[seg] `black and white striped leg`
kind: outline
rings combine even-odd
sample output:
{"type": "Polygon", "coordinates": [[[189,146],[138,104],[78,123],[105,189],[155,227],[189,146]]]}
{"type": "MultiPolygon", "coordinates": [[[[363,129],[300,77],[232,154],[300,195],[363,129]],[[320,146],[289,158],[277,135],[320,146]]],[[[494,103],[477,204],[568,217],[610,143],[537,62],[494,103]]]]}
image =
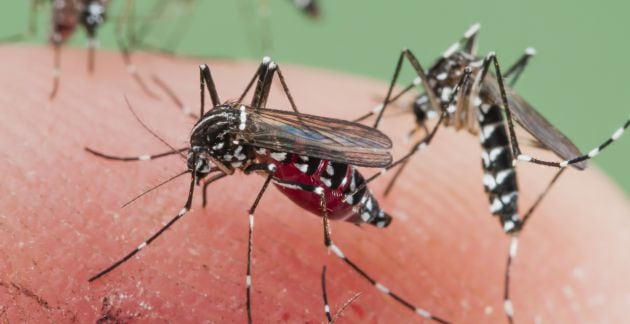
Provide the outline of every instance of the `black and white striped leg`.
{"type": "Polygon", "coordinates": [[[255,76],[253,77],[248,86],[241,96],[240,101],[242,101],[247,92],[248,92],[252,86],[254,81],[257,79],[256,85],[253,96],[251,102],[251,106],[257,108],[262,108],[266,107],[266,105],[270,91],[270,89],[277,66],[269,57],[264,57],[255,76]]]}
{"type": "Polygon", "coordinates": [[[392,298],[405,307],[409,309],[418,315],[424,318],[433,320],[440,323],[448,323],[447,321],[434,315],[425,309],[417,307],[388,289],[387,287],[375,280],[348,258],[347,258],[343,252],[338,246],[334,244],[331,237],[326,200],[324,191],[322,187],[317,187],[312,191],[320,196],[323,218],[324,242],[327,248],[331,251],[345,263],[361,276],[373,285],[376,289],[392,298]]]}
{"type": "Polygon", "coordinates": [[[200,70],[200,117],[201,119],[205,112],[205,91],[204,87],[207,88],[210,95],[211,101],[213,107],[220,105],[221,101],[220,101],[217,90],[216,85],[211,75],[209,67],[205,64],[202,64],[199,66],[200,70]]]}
{"type": "Polygon", "coordinates": [[[511,65],[503,75],[504,79],[509,79],[509,86],[514,87],[520,76],[525,69],[531,57],[533,57],[536,53],[535,48],[527,48],[522,55],[516,62],[511,65]]]}
{"type": "Polygon", "coordinates": [[[115,156],[103,153],[92,149],[88,147],[83,148],[88,152],[94,155],[108,160],[123,161],[129,162],[130,161],[145,161],[157,159],[163,157],[177,154],[181,154],[181,153],[189,150],[189,148],[181,148],[174,151],[172,150],[166,152],[155,154],[144,154],[136,156],[125,157],[121,156],[115,156]]]}
{"type": "MultiPolygon", "coordinates": [[[[383,113],[384,107],[393,102],[412,89],[422,83],[424,88],[428,94],[425,94],[435,112],[439,106],[437,104],[436,96],[428,85],[427,76],[416,58],[408,49],[404,49],[399,58],[388,94],[383,103],[377,106],[371,111],[352,121],[357,122],[362,121],[377,113],[379,114],[375,123],[377,127],[383,113]],[[402,65],[403,56],[407,57],[410,62],[416,71],[418,75],[411,84],[406,87],[397,94],[391,97],[391,92],[400,72],[402,65]]],[[[474,55],[476,44],[476,34],[480,28],[480,24],[474,24],[465,32],[462,38],[447,49],[442,56],[441,60],[445,59],[463,46],[466,52],[474,55]]]]}
{"type": "Polygon", "coordinates": [[[415,56],[410,50],[405,48],[400,54],[396,65],[394,74],[390,83],[387,94],[381,106],[378,106],[374,109],[379,111],[373,127],[377,128],[387,106],[391,101],[393,89],[396,83],[402,68],[402,63],[405,58],[409,61],[418,76],[418,78],[414,80],[414,85],[418,85],[421,83],[425,89],[431,108],[436,111],[440,111],[440,106],[436,95],[433,91],[428,82],[427,75],[419,62],[415,56]]]}
{"type": "MultiPolygon", "coordinates": [[[[205,112],[205,89],[209,92],[213,107],[219,105],[220,101],[216,87],[209,68],[206,64],[199,65],[200,71],[200,116],[197,116],[190,107],[186,106],[183,102],[167,84],[157,76],[153,74],[152,78],[158,87],[162,89],[181,111],[194,119],[199,119],[205,112]]],[[[252,87],[255,81],[258,80],[257,86],[252,101],[251,107],[263,107],[266,102],[272,77],[276,66],[269,57],[264,57],[257,71],[251,79],[240,97],[238,101],[242,102],[244,98],[252,87]]]]}
{"type": "Polygon", "coordinates": [[[322,295],[324,306],[324,310],[327,320],[328,323],[332,323],[334,321],[330,312],[330,308],[328,300],[326,285],[326,270],[327,270],[326,266],[323,266],[322,270],[321,281],[322,291],[322,295]]]}
{"type": "Polygon", "coordinates": [[[287,98],[288,99],[293,111],[299,114],[300,113],[291,94],[283,74],[279,66],[268,57],[266,55],[263,60],[256,75],[252,79],[238,101],[242,101],[257,78],[258,80],[254,96],[252,100],[252,106],[257,107],[265,107],[266,102],[269,94],[271,84],[273,80],[274,73],[277,73],[279,79],[284,93],[287,98]]]}
{"type": "Polygon", "coordinates": [[[48,98],[51,100],[53,100],[58,92],[60,82],[61,66],[60,68],[61,62],[61,44],[54,44],[52,48],[53,48],[53,64],[52,75],[53,79],[52,88],[48,98]]]}
{"type": "Polygon", "coordinates": [[[179,211],[177,215],[151,236],[130,253],[125,256],[97,274],[89,278],[88,281],[91,282],[103,276],[112,271],[135,255],[150,244],[177,221],[183,217],[190,209],[192,204],[192,200],[196,178],[193,172],[191,180],[188,197],[186,202],[183,208],[179,211]]]}
{"type": "Polygon", "coordinates": [[[268,172],[268,175],[263,185],[249,211],[249,219],[248,242],[247,262],[246,281],[246,299],[248,323],[252,323],[251,291],[252,282],[251,277],[252,254],[253,244],[254,214],[262,196],[268,187],[276,170],[275,164],[257,164],[251,166],[246,169],[246,173],[258,170],[268,172]]]}
{"type": "Polygon", "coordinates": [[[474,56],[476,55],[476,36],[481,27],[479,23],[474,23],[476,24],[471,25],[468,29],[464,34],[461,39],[451,45],[442,55],[441,59],[446,59],[462,48],[464,52],[474,56]]]}
{"type": "Polygon", "coordinates": [[[557,181],[566,169],[564,168],[559,170],[548,184],[543,192],[539,196],[537,199],[528,210],[524,216],[519,231],[510,234],[511,238],[510,245],[508,251],[506,266],[504,277],[504,311],[508,319],[509,324],[514,322],[514,308],[510,296],[510,287],[511,269],[517,255],[518,247],[518,236],[534,211],[549,192],[551,188],[557,181]]]}
{"type": "Polygon", "coordinates": [[[507,117],[508,127],[513,154],[516,160],[542,165],[560,168],[564,168],[570,165],[578,163],[592,158],[596,156],[609,145],[621,137],[625,131],[630,125],[630,116],[622,126],[617,129],[607,140],[595,148],[591,150],[586,154],[559,162],[555,162],[542,160],[523,154],[519,147],[514,128],[514,121],[510,110],[498,60],[494,52],[490,52],[485,59],[480,82],[481,83],[489,70],[491,61],[493,64],[496,76],[500,90],[505,113],[507,117]]]}
{"type": "Polygon", "coordinates": [[[517,156],[517,160],[536,164],[560,168],[564,168],[570,165],[578,163],[583,161],[588,160],[598,155],[607,147],[622,136],[625,131],[630,125],[630,116],[622,126],[615,130],[611,136],[605,141],[601,144],[588,152],[587,154],[576,157],[559,162],[548,161],[542,160],[520,153],[517,156]]]}

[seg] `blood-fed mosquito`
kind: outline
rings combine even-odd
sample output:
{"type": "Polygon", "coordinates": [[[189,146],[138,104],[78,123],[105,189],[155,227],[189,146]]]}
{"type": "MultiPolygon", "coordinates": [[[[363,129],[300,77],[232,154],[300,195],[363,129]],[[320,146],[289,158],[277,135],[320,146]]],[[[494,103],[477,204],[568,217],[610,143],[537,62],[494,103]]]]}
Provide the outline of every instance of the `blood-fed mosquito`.
{"type": "Polygon", "coordinates": [[[246,277],[246,289],[248,321],[251,321],[251,291],[252,239],[255,211],[269,184],[273,182],[280,191],[301,207],[323,218],[324,242],[326,247],[379,290],[419,315],[443,323],[447,322],[422,308],[414,306],[375,280],[349,259],[333,241],[330,232],[329,219],[342,220],[356,224],[368,224],[381,228],[388,226],[392,218],[382,210],[366,186],[367,181],[355,167],[388,168],[392,161],[390,153],[391,142],[387,136],[374,128],[351,122],[299,113],[279,67],[266,57],[238,100],[221,103],[209,68],[205,65],[200,66],[201,94],[201,112],[191,132],[189,147],[178,149],[171,147],[170,151],[154,155],[143,155],[136,157],[115,157],[86,148],[89,152],[107,159],[126,161],[150,160],[155,158],[187,152],[187,169],[178,175],[191,174],[190,189],[185,205],[174,218],[130,253],[88,280],[93,281],[108,273],[129,259],[148,245],[190,210],[195,186],[203,180],[203,194],[205,203],[205,190],[213,182],[240,170],[247,174],[254,172],[265,176],[266,180],[249,210],[249,230],[246,277]],[[293,110],[292,112],[265,108],[273,78],[276,73],[293,110]],[[256,81],[255,91],[250,105],[243,104],[244,98],[256,81]],[[205,87],[209,93],[213,107],[205,112],[205,87]]]}
{"type": "MultiPolygon", "coordinates": [[[[504,78],[509,78],[512,87],[534,53],[534,49],[527,49],[522,57],[502,75],[500,69],[499,62],[495,53],[491,52],[484,57],[476,56],[476,35],[480,25],[475,24],[466,32],[461,40],[453,44],[426,72],[410,50],[403,50],[398,60],[392,80],[383,104],[356,120],[356,122],[378,113],[374,126],[378,126],[387,105],[418,85],[423,84],[424,92],[415,100],[413,110],[416,115],[417,129],[427,129],[426,122],[431,115],[440,116],[433,132],[442,124],[468,130],[472,134],[479,135],[482,148],[483,185],[489,200],[491,213],[498,218],[505,233],[512,237],[508,252],[504,288],[504,309],[509,321],[513,321],[514,308],[509,295],[510,269],[517,252],[519,234],[535,209],[568,165],[583,171],[587,160],[594,157],[620,137],[630,124],[630,118],[614,132],[611,137],[587,154],[582,154],[577,147],[510,87],[504,84],[504,78]],[[518,211],[518,190],[515,165],[517,161],[521,161],[559,168],[559,170],[531,207],[521,216],[518,211]],[[515,124],[519,125],[535,138],[535,145],[540,148],[550,150],[563,160],[559,162],[545,161],[522,153],[515,133],[515,124]],[[410,62],[418,76],[413,83],[395,95],[391,95],[401,69],[404,58],[410,62]],[[456,83],[465,71],[472,71],[472,78],[476,81],[463,87],[453,102],[451,98],[456,83]],[[495,74],[488,73],[493,66],[495,74]]],[[[387,187],[386,193],[390,191],[394,183],[409,160],[405,159],[387,187]]],[[[413,146],[407,156],[425,148],[428,142],[422,141],[413,146]]]]}
{"type": "MultiPolygon", "coordinates": [[[[92,74],[95,67],[95,50],[98,45],[97,32],[107,19],[110,0],[50,0],[50,27],[48,39],[53,49],[53,85],[49,96],[52,100],[58,92],[60,82],[61,66],[61,48],[75,33],[79,26],[85,30],[88,40],[88,52],[87,69],[92,74]]],[[[119,37],[118,42],[128,72],[148,95],[155,96],[146,86],[138,74],[136,68],[132,63],[129,51],[119,37]]],[[[46,0],[31,0],[31,8],[29,28],[28,34],[35,34],[35,13],[46,0]]],[[[3,39],[3,42],[19,40],[25,36],[21,34],[3,39]]]]}

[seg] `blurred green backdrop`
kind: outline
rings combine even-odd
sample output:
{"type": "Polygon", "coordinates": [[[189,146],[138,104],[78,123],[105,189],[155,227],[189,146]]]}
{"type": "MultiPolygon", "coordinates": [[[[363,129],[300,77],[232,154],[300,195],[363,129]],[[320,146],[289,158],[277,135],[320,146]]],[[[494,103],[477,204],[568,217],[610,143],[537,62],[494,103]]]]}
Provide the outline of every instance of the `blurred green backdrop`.
{"type": "MultiPolygon", "coordinates": [[[[622,1],[603,1],[595,2],[488,0],[464,1],[401,1],[322,0],[323,14],[319,21],[312,21],[297,11],[288,0],[268,0],[271,11],[270,27],[273,38],[273,56],[276,61],[302,64],[343,71],[388,80],[391,76],[397,56],[403,47],[411,48],[426,67],[474,22],[483,24],[479,39],[479,52],[496,51],[504,66],[512,62],[529,46],[535,47],[538,53],[526,70],[518,85],[519,92],[584,151],[606,139],[629,115],[630,71],[627,15],[630,5],[622,1]]],[[[259,0],[199,0],[190,18],[190,30],[182,36],[178,52],[199,55],[260,59],[259,44],[251,44],[252,39],[260,36],[260,32],[251,32],[259,23],[250,23],[259,7],[259,0]]],[[[630,136],[627,136],[594,161],[616,180],[626,191],[630,193],[630,136]]],[[[11,0],[0,3],[0,37],[26,30],[28,13],[26,1],[11,0]]],[[[30,41],[45,42],[49,8],[38,13],[39,33],[30,41]]],[[[116,48],[111,23],[98,36],[103,48],[116,48]]],[[[136,0],[141,15],[158,0],[136,0]]],[[[112,18],[121,13],[122,0],[112,0],[112,18]]],[[[71,43],[81,47],[86,40],[82,32],[71,43]]],[[[411,80],[409,67],[402,81],[411,80]]]]}

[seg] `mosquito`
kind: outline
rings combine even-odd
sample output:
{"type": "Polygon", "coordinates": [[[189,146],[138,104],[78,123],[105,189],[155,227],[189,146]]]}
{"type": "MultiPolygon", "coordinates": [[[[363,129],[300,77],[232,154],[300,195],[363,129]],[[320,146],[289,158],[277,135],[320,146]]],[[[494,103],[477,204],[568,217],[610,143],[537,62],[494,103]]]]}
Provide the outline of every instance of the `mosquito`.
{"type": "MultiPolygon", "coordinates": [[[[58,92],[60,83],[61,65],[61,48],[75,33],[78,27],[82,27],[85,31],[88,39],[88,53],[87,68],[89,73],[93,73],[95,68],[95,51],[98,46],[97,33],[100,28],[107,20],[110,0],[50,0],[51,10],[50,29],[48,38],[53,50],[53,83],[49,98],[54,99],[58,92]]],[[[146,93],[151,96],[156,97],[146,86],[137,72],[137,68],[133,65],[129,51],[123,44],[122,40],[118,39],[120,48],[128,72],[146,93]]],[[[35,12],[43,5],[46,0],[31,0],[28,36],[36,33],[35,17],[35,12]]],[[[16,35],[5,39],[2,41],[16,41],[22,39],[26,35],[16,35]]]]}
{"type": "MultiPolygon", "coordinates": [[[[619,139],[630,124],[630,118],[604,142],[586,154],[582,154],[576,146],[512,89],[535,51],[530,48],[502,75],[496,53],[490,52],[484,58],[476,55],[476,35],[481,25],[475,24],[468,29],[460,40],[449,47],[439,59],[426,72],[410,49],[404,49],[399,57],[391,83],[383,103],[355,121],[359,121],[377,114],[373,127],[378,127],[387,105],[421,83],[425,92],[418,96],[413,105],[417,126],[410,135],[419,129],[427,130],[426,121],[433,116],[440,115],[436,128],[441,124],[467,130],[471,134],[479,136],[482,148],[483,185],[489,200],[491,214],[497,217],[505,233],[511,236],[504,279],[504,310],[509,322],[513,322],[514,310],[509,291],[511,266],[517,254],[518,236],[536,208],[568,166],[581,170],[586,169],[586,161],[596,156],[613,142],[619,139]],[[515,167],[518,161],[527,162],[559,169],[538,198],[521,218],[518,210],[518,188],[515,167]],[[561,158],[561,162],[545,161],[522,153],[516,135],[514,124],[519,125],[534,137],[534,146],[551,151],[561,158]],[[395,95],[391,95],[405,59],[409,61],[417,75],[413,82],[395,95]],[[465,70],[472,71],[474,82],[464,87],[452,102],[451,97],[456,83],[465,70]],[[504,83],[504,78],[510,78],[509,86],[504,83]],[[495,73],[488,73],[492,67],[495,73]]],[[[386,188],[388,194],[410,159],[405,159],[386,188]]],[[[425,148],[427,143],[421,141],[413,146],[408,156],[425,148]]]]}
{"type": "Polygon", "coordinates": [[[290,0],[297,9],[301,11],[305,14],[310,18],[313,19],[317,19],[320,17],[321,11],[320,7],[319,2],[318,0],[290,0]]]}
{"type": "Polygon", "coordinates": [[[93,281],[112,271],[147,246],[191,209],[194,187],[203,181],[203,206],[206,202],[206,189],[212,183],[240,170],[246,174],[257,173],[265,176],[265,181],[249,210],[249,227],[246,278],[246,289],[248,322],[252,321],[251,292],[252,278],[251,274],[254,220],[255,212],[263,195],[271,182],[292,201],[306,210],[323,218],[324,245],[362,277],[371,283],[381,292],[389,296],[421,317],[443,323],[448,322],[424,309],[415,306],[375,280],[348,258],[332,240],[329,220],[341,220],[359,225],[367,224],[380,228],[388,227],[392,219],[381,207],[366,186],[368,182],[355,167],[363,167],[387,169],[395,165],[389,152],[392,144],[388,137],[374,128],[357,123],[299,113],[279,66],[265,56],[256,73],[238,100],[221,102],[208,65],[200,65],[201,101],[200,113],[191,132],[189,147],[177,149],[169,145],[170,151],[158,154],[133,157],[116,157],[87,148],[88,152],[106,159],[122,161],[151,160],[157,158],[186,152],[187,168],[177,176],[191,174],[189,193],[185,205],[174,218],[130,253],[89,279],[93,281]],[[293,111],[285,111],[265,108],[273,78],[276,72],[293,111]],[[256,82],[251,104],[244,104],[244,98],[256,82]],[[212,109],[205,111],[205,87],[210,95],[212,109]]]}

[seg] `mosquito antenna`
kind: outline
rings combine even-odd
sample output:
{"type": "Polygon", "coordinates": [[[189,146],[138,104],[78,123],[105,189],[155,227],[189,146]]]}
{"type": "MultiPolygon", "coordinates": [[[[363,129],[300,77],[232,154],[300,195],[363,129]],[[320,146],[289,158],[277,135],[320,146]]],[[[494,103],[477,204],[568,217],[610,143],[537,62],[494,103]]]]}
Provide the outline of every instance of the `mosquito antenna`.
{"type": "Polygon", "coordinates": [[[141,125],[147,131],[156,138],[171,149],[173,152],[177,151],[181,157],[185,160],[187,159],[185,155],[183,154],[177,149],[171,145],[163,139],[147,126],[140,118],[134,110],[128,99],[126,95],[124,97],[127,105],[129,109],[135,118],[141,125]]]}
{"type": "Polygon", "coordinates": [[[324,304],[324,309],[325,313],[328,323],[332,323],[333,319],[330,312],[330,308],[328,300],[326,285],[326,275],[327,267],[324,265],[322,269],[321,279],[322,295],[323,300],[324,304]]]}
{"type": "Polygon", "coordinates": [[[130,200],[121,206],[121,208],[124,208],[143,196],[164,185],[173,180],[183,175],[191,172],[191,170],[186,170],[182,172],[181,172],[176,175],[171,177],[164,181],[146,190],[140,194],[130,200]]]}

